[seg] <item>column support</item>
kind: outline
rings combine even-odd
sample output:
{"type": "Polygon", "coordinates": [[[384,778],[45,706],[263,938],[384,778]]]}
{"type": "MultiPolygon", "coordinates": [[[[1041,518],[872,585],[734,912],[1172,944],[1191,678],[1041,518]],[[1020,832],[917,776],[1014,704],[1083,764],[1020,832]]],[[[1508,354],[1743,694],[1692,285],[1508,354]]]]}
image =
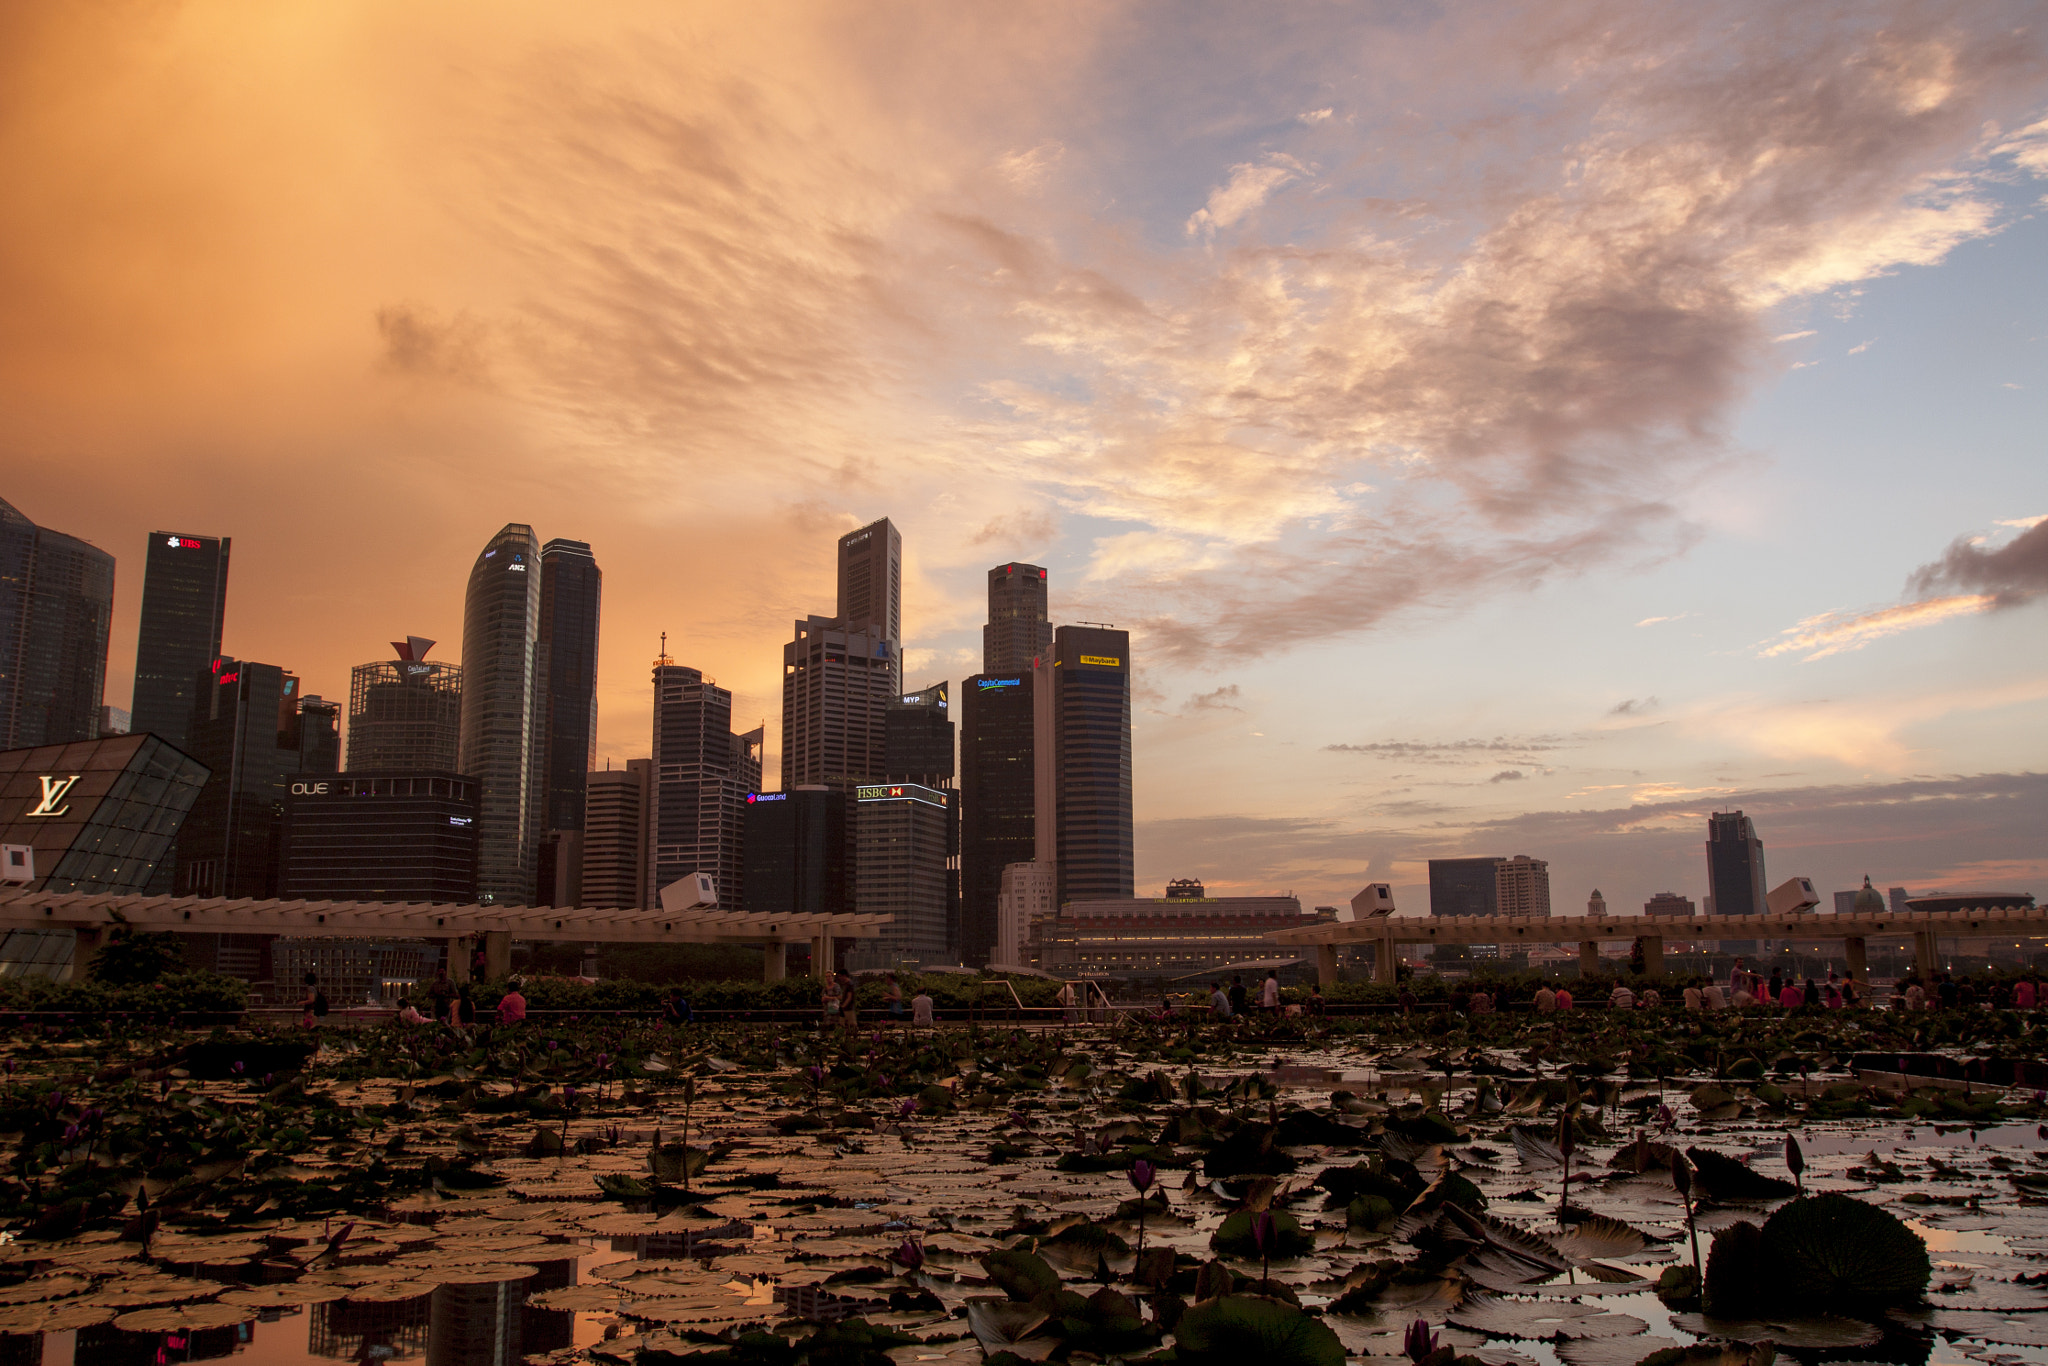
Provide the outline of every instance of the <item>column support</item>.
{"type": "Polygon", "coordinates": [[[1601,969],[1601,959],[1598,941],[1580,941],[1580,976],[1589,978],[1598,975],[1601,969]]]}
{"type": "Polygon", "coordinates": [[[787,976],[787,943],[780,941],[763,944],[764,967],[763,972],[763,981],[772,983],[785,980],[787,976]]]}
{"type": "Polygon", "coordinates": [[[444,953],[450,981],[458,986],[471,980],[470,964],[471,940],[466,937],[456,937],[443,940],[444,953]]]}
{"type": "Polygon", "coordinates": [[[1639,938],[1642,949],[1645,976],[1653,978],[1663,978],[1666,974],[1663,953],[1663,935],[1646,935],[1639,938]]]}
{"type": "Polygon", "coordinates": [[[1332,944],[1319,944],[1315,946],[1317,972],[1319,985],[1326,991],[1337,984],[1338,971],[1336,946],[1332,944]]]}
{"type": "Polygon", "coordinates": [[[84,980],[88,974],[91,957],[104,944],[107,931],[104,926],[74,926],[73,930],[74,938],[73,952],[67,980],[76,981],[84,980]]]}
{"type": "Polygon", "coordinates": [[[485,963],[485,975],[487,979],[501,979],[510,976],[512,936],[510,930],[486,930],[483,935],[485,963]]]}
{"type": "Polygon", "coordinates": [[[1915,931],[1914,937],[1917,971],[1925,986],[1931,988],[1939,963],[1939,953],[1936,933],[1931,930],[1915,931]]]}
{"type": "Polygon", "coordinates": [[[1867,948],[1865,936],[1850,936],[1845,938],[1844,943],[1849,979],[1861,985],[1868,982],[1867,948]]]}
{"type": "Polygon", "coordinates": [[[1376,982],[1385,985],[1394,985],[1398,979],[1396,946],[1391,932],[1386,932],[1375,944],[1374,978],[1376,982]]]}

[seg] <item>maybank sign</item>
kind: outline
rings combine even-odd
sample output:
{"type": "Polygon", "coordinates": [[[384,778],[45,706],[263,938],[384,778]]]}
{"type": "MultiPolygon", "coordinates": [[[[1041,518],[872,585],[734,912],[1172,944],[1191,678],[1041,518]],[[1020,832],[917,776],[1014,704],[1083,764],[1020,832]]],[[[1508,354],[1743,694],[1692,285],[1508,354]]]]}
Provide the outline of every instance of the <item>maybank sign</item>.
{"type": "Polygon", "coordinates": [[[856,802],[915,801],[944,808],[947,804],[945,793],[916,784],[863,785],[855,789],[856,802]]]}
{"type": "Polygon", "coordinates": [[[1084,654],[1079,656],[1078,663],[1085,665],[1108,667],[1120,667],[1123,661],[1118,657],[1110,657],[1084,654]]]}

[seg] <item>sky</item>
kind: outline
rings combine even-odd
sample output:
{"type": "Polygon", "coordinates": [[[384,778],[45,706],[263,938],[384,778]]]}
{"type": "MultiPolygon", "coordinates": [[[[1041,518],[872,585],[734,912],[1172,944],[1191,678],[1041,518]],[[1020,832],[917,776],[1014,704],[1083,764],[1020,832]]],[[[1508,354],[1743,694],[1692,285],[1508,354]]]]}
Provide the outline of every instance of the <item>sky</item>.
{"type": "Polygon", "coordinates": [[[1764,839],[1770,881],[2048,893],[2048,16],[2032,3],[1168,3],[789,5],[30,0],[0,13],[0,495],[120,557],[107,699],[129,696],[145,537],[155,529],[234,537],[226,651],[287,667],[327,697],[408,633],[459,659],[462,592],[472,560],[505,522],[591,543],[604,572],[599,763],[646,754],[658,641],[735,692],[735,725],[778,727],[780,650],[794,618],[832,611],[835,536],[886,515],[904,534],[907,686],[977,671],[987,568],[1017,558],[1049,567],[1054,619],[1114,622],[1133,631],[1138,879],[1339,904],[1372,879],[1421,912],[1429,857],[1525,853],[1549,860],[1557,907],[1704,893],[1706,813],[1742,807],[1764,839]]]}

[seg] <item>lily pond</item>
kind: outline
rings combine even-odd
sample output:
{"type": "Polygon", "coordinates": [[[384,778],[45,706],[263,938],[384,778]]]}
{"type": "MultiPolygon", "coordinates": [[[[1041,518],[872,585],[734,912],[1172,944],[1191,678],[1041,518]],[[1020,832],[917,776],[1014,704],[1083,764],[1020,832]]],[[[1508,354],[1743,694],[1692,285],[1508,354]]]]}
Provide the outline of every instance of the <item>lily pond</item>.
{"type": "Polygon", "coordinates": [[[2048,1151],[2041,1093],[2023,1084],[2042,1053],[2032,1021],[2006,1013],[1834,1011],[1810,1018],[1660,1013],[1207,1022],[1129,1018],[1111,1026],[821,1030],[799,1025],[662,1026],[599,1018],[458,1033],[435,1027],[263,1032],[77,1023],[22,1032],[0,1052],[0,1366],[150,1366],[239,1355],[262,1366],[426,1360],[434,1366],[655,1366],[682,1357],[771,1366],[1142,1360],[1297,1366],[1609,1366],[1800,1361],[2048,1363],[2048,1151]]]}

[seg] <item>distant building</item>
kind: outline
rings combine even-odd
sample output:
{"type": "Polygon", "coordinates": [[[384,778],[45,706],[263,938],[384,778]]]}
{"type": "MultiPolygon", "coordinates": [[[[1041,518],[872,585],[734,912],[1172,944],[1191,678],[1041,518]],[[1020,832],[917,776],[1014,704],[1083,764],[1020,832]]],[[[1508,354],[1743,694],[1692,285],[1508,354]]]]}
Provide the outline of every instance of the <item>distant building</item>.
{"type": "Polygon", "coordinates": [[[762,730],[736,735],[731,728],[732,695],[696,670],[662,656],[653,666],[654,704],[650,823],[652,847],[648,905],[655,905],[661,889],[692,871],[714,876],[721,909],[742,909],[746,797],[760,787],[762,730]]]}
{"type": "MultiPolygon", "coordinates": [[[[991,961],[998,942],[999,900],[1007,867],[1039,860],[1039,730],[1046,730],[1044,749],[1050,749],[1050,706],[1044,707],[1046,724],[1041,728],[1037,692],[1041,678],[1049,684],[1050,670],[989,672],[968,677],[961,684],[960,793],[961,962],[977,967],[991,961]]],[[[1056,846],[1056,830],[1046,830],[1047,840],[1056,846]]],[[[1055,858],[1041,860],[1051,869],[1055,858]]]]}
{"type": "Polygon", "coordinates": [[[884,760],[882,777],[889,781],[915,783],[934,788],[951,789],[955,776],[955,728],[950,712],[949,684],[940,682],[888,702],[884,719],[884,760]]]}
{"type": "MultiPolygon", "coordinates": [[[[847,631],[885,639],[898,648],[902,640],[901,579],[902,544],[900,535],[886,517],[840,538],[837,547],[837,619],[847,631]]],[[[892,672],[896,667],[897,648],[891,648],[889,656],[892,672]]],[[[900,674],[891,683],[890,692],[900,691],[900,674]]]]}
{"type": "Polygon", "coordinates": [[[1986,891],[1969,893],[1936,895],[1911,898],[1907,906],[1913,912],[1946,914],[1960,911],[1983,912],[2002,910],[2031,910],[2035,904],[2034,895],[2025,893],[1986,891]]]}
{"type": "Polygon", "coordinates": [[[1066,625],[1055,629],[1052,720],[1056,750],[1058,865],[1062,902],[1130,898],[1134,883],[1133,791],[1130,633],[1106,627],[1066,625]]]}
{"type": "Polygon", "coordinates": [[[464,669],[460,759],[456,769],[479,783],[479,894],[500,905],[529,905],[535,900],[535,859],[542,795],[538,758],[535,659],[540,603],[539,543],[530,525],[508,523],[490,540],[474,562],[466,588],[462,656],[464,669]]]}
{"type": "Polygon", "coordinates": [[[887,717],[890,700],[899,696],[895,642],[873,630],[848,628],[834,618],[811,617],[795,622],[793,640],[784,647],[781,782],[782,790],[820,783],[845,789],[882,778],[885,769],[887,717]]]}
{"type": "Polygon", "coordinates": [[[1751,821],[1740,810],[1710,815],[1708,839],[1706,845],[1712,912],[1715,916],[1758,915],[1767,913],[1764,850],[1751,821]]]}
{"type": "Polygon", "coordinates": [[[1033,966],[1032,947],[1038,927],[1052,920],[1058,908],[1056,871],[1052,865],[1033,861],[1012,864],[1004,869],[998,903],[997,936],[989,957],[990,966],[1033,966]]]}
{"type": "Polygon", "coordinates": [[[296,746],[300,752],[300,772],[310,774],[335,774],[341,771],[341,704],[309,694],[301,698],[297,715],[298,737],[296,746]]]}
{"type": "Polygon", "coordinates": [[[1596,887],[1590,895],[1587,905],[1587,915],[1595,917],[1599,917],[1607,915],[1607,904],[1601,892],[1596,887]]]}
{"type": "Polygon", "coordinates": [[[1435,916],[1489,916],[1497,913],[1499,906],[1498,897],[1497,858],[1432,859],[1428,861],[1430,896],[1430,915],[1435,916]]]}
{"type": "Polygon", "coordinates": [[[1644,914],[1651,916],[1689,917],[1695,914],[1695,904],[1691,899],[1666,891],[1656,894],[1644,903],[1644,914]]]}
{"type": "Polygon", "coordinates": [[[1901,913],[1907,909],[1910,895],[1905,887],[1892,887],[1887,890],[1886,896],[1890,910],[1894,913],[1901,913]]]}
{"type": "Polygon", "coordinates": [[[953,822],[952,793],[912,783],[887,783],[856,787],[853,814],[855,833],[854,909],[861,914],[887,914],[893,918],[875,941],[861,945],[860,958],[877,966],[906,959],[929,964],[949,959],[949,891],[947,875],[953,822]]]}
{"type": "Polygon", "coordinates": [[[994,674],[1028,671],[1036,660],[1052,653],[1053,632],[1048,613],[1048,576],[1045,567],[1011,562],[988,570],[988,618],[983,630],[984,650],[983,673],[994,674]]]}
{"type": "MultiPolygon", "coordinates": [[[[598,659],[602,574],[587,543],[557,538],[549,540],[541,550],[541,600],[535,651],[536,703],[539,710],[535,761],[539,771],[538,823],[544,850],[560,846],[553,833],[583,831],[587,775],[595,765],[598,659]]],[[[548,892],[558,879],[537,876],[537,891],[548,892]]]]}
{"type": "Polygon", "coordinates": [[[1034,951],[1042,969],[1056,973],[1097,973],[1133,976],[1177,976],[1236,963],[1273,958],[1281,953],[1264,936],[1273,931],[1317,923],[1317,915],[1303,912],[1299,900],[1291,896],[1210,898],[1164,896],[1154,899],[1117,898],[1070,901],[1059,906],[1055,915],[1039,920],[1034,951]]]}
{"type": "Polygon", "coordinates": [[[477,784],[471,778],[451,773],[352,773],[323,777],[306,776],[291,782],[285,808],[283,865],[279,895],[290,899],[462,903],[475,902],[478,875],[477,784]]]}
{"type": "Polygon", "coordinates": [[[99,736],[115,573],[115,557],[84,541],[37,525],[4,500],[0,500],[0,750],[93,740],[99,736]]]}
{"type": "Polygon", "coordinates": [[[159,531],[149,533],[133,689],[131,730],[158,735],[175,746],[183,747],[193,714],[196,680],[221,653],[231,539],[159,531]]]}
{"type": "Polygon", "coordinates": [[[332,773],[329,767],[308,769],[308,762],[329,766],[338,754],[331,730],[332,712],[316,713],[310,730],[301,709],[298,678],[277,666],[219,657],[194,678],[195,710],[187,729],[187,749],[211,774],[176,839],[176,895],[264,899],[278,895],[280,841],[289,783],[307,773],[332,773]]]}
{"type": "Polygon", "coordinates": [[[652,759],[632,759],[622,768],[590,771],[586,780],[585,822],[581,850],[580,905],[587,907],[641,909],[651,906],[648,880],[652,866],[649,819],[652,759]]]}
{"type": "Polygon", "coordinates": [[[387,1003],[399,995],[422,996],[443,956],[441,944],[423,940],[381,941],[333,938],[299,939],[280,937],[269,944],[274,1000],[295,1002],[302,999],[304,974],[314,973],[332,1009],[340,1010],[359,1005],[387,1003]]]}
{"type": "Polygon", "coordinates": [[[461,753],[463,672],[460,665],[426,660],[435,641],[410,635],[393,644],[398,658],[355,666],[351,672],[346,768],[350,771],[457,772],[461,753]]]}
{"type": "Polygon", "coordinates": [[[785,792],[748,794],[744,846],[744,903],[750,911],[783,914],[841,913],[852,909],[848,877],[847,793],[822,785],[812,785],[785,792]]]}
{"type": "Polygon", "coordinates": [[[100,709],[99,736],[104,737],[129,733],[131,729],[131,714],[128,710],[104,704],[100,709]]]}
{"type": "Polygon", "coordinates": [[[1499,859],[1495,862],[1496,892],[1495,900],[1498,913],[1509,915],[1546,916],[1552,913],[1547,861],[1518,854],[1509,858],[1499,859]]]}

